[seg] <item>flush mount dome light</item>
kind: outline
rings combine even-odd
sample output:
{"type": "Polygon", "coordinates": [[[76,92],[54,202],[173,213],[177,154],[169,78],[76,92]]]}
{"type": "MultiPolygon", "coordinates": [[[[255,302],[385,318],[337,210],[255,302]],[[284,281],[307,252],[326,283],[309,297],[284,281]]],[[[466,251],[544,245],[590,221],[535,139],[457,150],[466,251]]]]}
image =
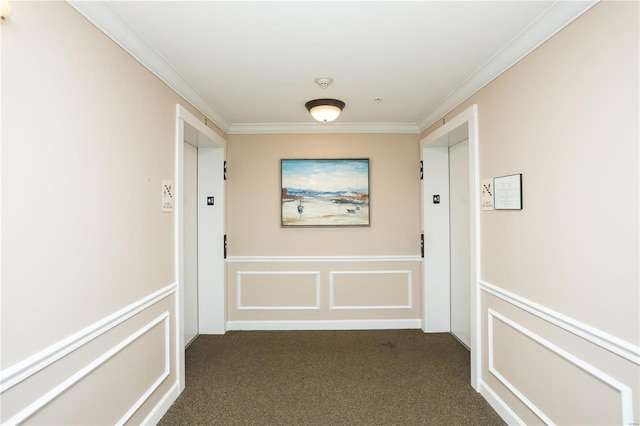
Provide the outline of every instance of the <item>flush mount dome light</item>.
{"type": "Polygon", "coordinates": [[[343,101],[332,99],[315,99],[317,100],[312,100],[306,103],[305,106],[308,110],[314,119],[320,122],[330,122],[337,119],[345,105],[343,101]]]}

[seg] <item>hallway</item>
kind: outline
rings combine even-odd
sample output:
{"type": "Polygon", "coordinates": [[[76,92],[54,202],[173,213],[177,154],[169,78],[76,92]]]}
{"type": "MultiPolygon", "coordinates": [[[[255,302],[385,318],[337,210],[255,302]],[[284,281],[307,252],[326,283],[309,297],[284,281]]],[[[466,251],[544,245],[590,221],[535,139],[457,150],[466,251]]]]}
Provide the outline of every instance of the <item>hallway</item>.
{"type": "Polygon", "coordinates": [[[231,332],[220,336],[200,335],[186,351],[186,389],[163,418],[159,425],[230,424],[275,425],[328,425],[332,424],[367,425],[425,425],[430,424],[465,425],[496,425],[504,423],[484,399],[469,386],[469,352],[447,333],[425,334],[418,330],[377,330],[373,331],[287,331],[231,332]]]}

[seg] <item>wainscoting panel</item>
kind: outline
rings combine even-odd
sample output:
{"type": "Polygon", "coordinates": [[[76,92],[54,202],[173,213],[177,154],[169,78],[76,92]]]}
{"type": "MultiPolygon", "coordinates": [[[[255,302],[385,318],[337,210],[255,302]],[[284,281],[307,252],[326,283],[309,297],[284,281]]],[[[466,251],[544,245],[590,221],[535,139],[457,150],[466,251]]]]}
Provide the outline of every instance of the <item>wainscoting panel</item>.
{"type": "Polygon", "coordinates": [[[506,421],[529,424],[537,423],[554,424],[611,424],[634,425],[638,420],[640,385],[640,366],[637,361],[640,351],[634,345],[527,300],[490,283],[480,282],[483,350],[481,392],[506,421]]]}
{"type": "Polygon", "coordinates": [[[238,271],[237,276],[237,310],[244,310],[306,310],[310,309],[314,310],[320,308],[320,272],[316,271],[238,271]]]}
{"type": "Polygon", "coordinates": [[[337,329],[388,328],[394,326],[405,328],[420,328],[422,313],[421,298],[421,273],[422,259],[418,256],[400,256],[264,257],[250,257],[244,256],[227,258],[227,287],[229,314],[228,329],[236,330],[263,329],[337,329]]]}
{"type": "Polygon", "coordinates": [[[176,285],[171,285],[138,301],[118,312],[18,364],[3,371],[3,380],[1,384],[2,412],[1,424],[124,424],[135,415],[145,418],[156,403],[146,404],[149,399],[158,400],[169,391],[176,378],[172,362],[175,329],[173,321],[176,285]]]}
{"type": "Polygon", "coordinates": [[[574,398],[564,400],[563,409],[567,409],[574,413],[579,413],[582,418],[572,417],[566,421],[575,421],[582,425],[591,422],[598,424],[606,424],[612,420],[606,413],[601,411],[601,407],[620,407],[620,416],[614,420],[612,424],[628,424],[632,415],[631,404],[631,389],[592,365],[551,343],[534,333],[489,308],[488,315],[488,357],[489,371],[504,385],[517,396],[542,420],[548,424],[566,424],[558,419],[562,414],[552,415],[557,405],[557,399],[552,397],[546,400],[532,401],[518,389],[532,387],[530,381],[545,381],[553,394],[564,395],[574,394],[574,398]],[[536,360],[537,365],[529,369],[525,369],[510,362],[511,359],[524,359],[527,354],[536,360]],[[597,398],[589,397],[574,391],[576,389],[590,389],[597,398]],[[501,345],[513,348],[507,356],[503,350],[497,354],[494,348],[501,345]],[[537,406],[546,402],[547,406],[542,409],[537,406]],[[592,403],[596,398],[600,402],[596,405],[592,403]],[[546,415],[554,416],[555,420],[546,415]]]}
{"type": "Polygon", "coordinates": [[[330,272],[330,296],[329,301],[330,309],[408,309],[413,308],[412,293],[412,270],[387,271],[336,271],[330,272]]]}

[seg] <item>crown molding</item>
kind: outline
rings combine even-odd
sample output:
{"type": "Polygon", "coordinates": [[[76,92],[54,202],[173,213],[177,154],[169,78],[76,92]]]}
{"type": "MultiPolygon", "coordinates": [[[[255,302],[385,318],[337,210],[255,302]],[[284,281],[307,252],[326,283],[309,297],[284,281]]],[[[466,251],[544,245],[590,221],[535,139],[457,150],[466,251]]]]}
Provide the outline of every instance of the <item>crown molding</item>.
{"type": "Polygon", "coordinates": [[[441,102],[421,119],[417,125],[421,132],[425,130],[452,110],[492,81],[592,7],[600,0],[588,0],[568,1],[560,0],[555,2],[550,6],[533,22],[486,62],[441,102]]]}
{"type": "Polygon", "coordinates": [[[195,107],[226,133],[230,126],[229,122],[192,87],[166,60],[163,56],[156,51],[113,10],[107,1],[66,0],[70,5],[150,71],[171,88],[195,107]]]}
{"type": "Polygon", "coordinates": [[[324,124],[318,123],[260,123],[232,124],[227,133],[230,134],[272,134],[315,133],[385,133],[393,134],[401,133],[418,134],[420,132],[416,124],[412,123],[333,123],[324,124]]]}
{"type": "Polygon", "coordinates": [[[227,134],[325,133],[421,133],[471,96],[480,90],[543,43],[600,1],[598,0],[556,1],[533,22],[461,84],[435,107],[427,113],[416,123],[333,123],[329,124],[307,123],[230,123],[210,104],[156,51],[115,12],[106,1],[66,0],[69,4],[171,88],[195,107],[227,134]]]}

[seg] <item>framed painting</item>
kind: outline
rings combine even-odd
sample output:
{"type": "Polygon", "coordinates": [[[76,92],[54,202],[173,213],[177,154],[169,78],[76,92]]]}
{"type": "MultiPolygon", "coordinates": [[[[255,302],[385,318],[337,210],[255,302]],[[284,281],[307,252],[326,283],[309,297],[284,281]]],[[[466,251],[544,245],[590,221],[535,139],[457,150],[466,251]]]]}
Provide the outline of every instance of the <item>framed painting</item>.
{"type": "Polygon", "coordinates": [[[369,197],[369,159],[281,159],[281,223],[282,227],[370,226],[369,197]]]}

